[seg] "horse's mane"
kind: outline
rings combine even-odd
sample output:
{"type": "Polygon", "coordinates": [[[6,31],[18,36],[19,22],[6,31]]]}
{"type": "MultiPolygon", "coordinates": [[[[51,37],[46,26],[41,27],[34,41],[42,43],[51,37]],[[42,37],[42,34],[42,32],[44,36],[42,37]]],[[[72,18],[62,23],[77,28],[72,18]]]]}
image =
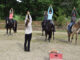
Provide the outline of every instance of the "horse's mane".
{"type": "Polygon", "coordinates": [[[77,26],[80,26],[80,20],[78,21],[73,25],[77,26]]]}

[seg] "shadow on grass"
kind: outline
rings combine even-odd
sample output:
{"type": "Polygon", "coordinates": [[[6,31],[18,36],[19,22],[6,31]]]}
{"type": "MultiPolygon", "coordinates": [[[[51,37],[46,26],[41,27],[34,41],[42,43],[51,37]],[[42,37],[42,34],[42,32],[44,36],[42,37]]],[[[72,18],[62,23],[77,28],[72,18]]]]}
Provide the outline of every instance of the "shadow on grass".
{"type": "Polygon", "coordinates": [[[68,43],[68,41],[64,39],[58,38],[55,39],[59,41],[59,42],[68,43]]]}
{"type": "Polygon", "coordinates": [[[18,42],[17,45],[21,48],[19,49],[24,50],[24,45],[23,44],[18,42]]]}

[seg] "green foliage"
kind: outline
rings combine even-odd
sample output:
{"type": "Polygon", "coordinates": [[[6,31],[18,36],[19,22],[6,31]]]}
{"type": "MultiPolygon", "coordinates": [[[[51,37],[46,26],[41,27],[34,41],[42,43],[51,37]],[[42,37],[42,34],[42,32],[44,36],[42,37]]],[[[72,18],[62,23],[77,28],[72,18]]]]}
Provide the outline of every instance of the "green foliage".
{"type": "Polygon", "coordinates": [[[12,18],[18,21],[20,21],[25,19],[25,16],[18,15],[14,15],[14,18],[12,18]]]}
{"type": "Polygon", "coordinates": [[[56,12],[60,15],[57,17],[57,21],[56,21],[58,26],[63,26],[66,22],[65,16],[66,17],[63,13],[64,11],[60,8],[58,8],[58,12],[56,12]]]}
{"type": "Polygon", "coordinates": [[[37,21],[43,21],[43,18],[45,17],[37,17],[37,21]]]}
{"type": "Polygon", "coordinates": [[[47,11],[50,4],[53,6],[54,14],[53,19],[54,17],[55,22],[56,20],[58,24],[59,22],[59,25],[63,25],[63,22],[66,20],[63,20],[67,17],[68,20],[69,19],[69,20],[66,21],[69,21],[71,19],[68,18],[68,16],[72,15],[71,14],[71,12],[74,6],[75,6],[77,11],[79,14],[77,15],[80,15],[80,0],[20,0],[23,2],[20,3],[15,0],[0,0],[0,18],[2,19],[9,16],[9,11],[11,7],[14,9],[14,14],[18,14],[14,16],[14,19],[19,20],[24,20],[26,12],[28,9],[30,11],[33,18],[33,20],[43,20],[43,14],[45,13],[42,13],[46,10],[47,11]]]}
{"type": "Polygon", "coordinates": [[[66,22],[65,17],[66,16],[62,15],[58,17],[56,23],[57,21],[57,26],[63,26],[66,22]]]}

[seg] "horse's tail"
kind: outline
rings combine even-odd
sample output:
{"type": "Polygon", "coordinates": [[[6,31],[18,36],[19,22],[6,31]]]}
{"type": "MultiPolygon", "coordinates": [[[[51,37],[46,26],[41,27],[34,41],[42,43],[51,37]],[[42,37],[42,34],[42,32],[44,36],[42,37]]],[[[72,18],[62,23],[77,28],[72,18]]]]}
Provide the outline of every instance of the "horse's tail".
{"type": "Polygon", "coordinates": [[[13,28],[15,34],[17,31],[17,22],[18,21],[14,20],[14,27],[13,28]]]}

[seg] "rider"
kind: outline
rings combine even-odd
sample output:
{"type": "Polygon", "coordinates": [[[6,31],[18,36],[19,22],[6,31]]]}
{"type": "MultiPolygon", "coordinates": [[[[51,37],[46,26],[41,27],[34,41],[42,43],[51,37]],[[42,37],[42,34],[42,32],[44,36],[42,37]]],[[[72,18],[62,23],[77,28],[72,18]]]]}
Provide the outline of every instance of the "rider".
{"type": "MultiPolygon", "coordinates": [[[[54,12],[52,6],[50,5],[48,9],[48,19],[46,20],[50,21],[50,22],[53,26],[54,24],[52,20],[53,14],[54,12]]],[[[55,30],[55,25],[54,27],[54,32],[55,30]]]]}
{"type": "Polygon", "coordinates": [[[47,11],[44,11],[44,21],[43,19],[42,24],[44,24],[44,27],[47,20],[48,16],[47,11]]]}
{"type": "Polygon", "coordinates": [[[12,24],[13,22],[13,8],[11,8],[9,12],[9,19],[11,22],[12,24]]]}
{"type": "Polygon", "coordinates": [[[77,12],[75,7],[74,7],[71,14],[71,22],[68,26],[68,27],[71,33],[71,29],[74,24],[75,24],[76,20],[77,12]]]}
{"type": "Polygon", "coordinates": [[[46,21],[48,17],[47,11],[44,11],[44,21],[46,21]]]}

